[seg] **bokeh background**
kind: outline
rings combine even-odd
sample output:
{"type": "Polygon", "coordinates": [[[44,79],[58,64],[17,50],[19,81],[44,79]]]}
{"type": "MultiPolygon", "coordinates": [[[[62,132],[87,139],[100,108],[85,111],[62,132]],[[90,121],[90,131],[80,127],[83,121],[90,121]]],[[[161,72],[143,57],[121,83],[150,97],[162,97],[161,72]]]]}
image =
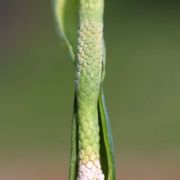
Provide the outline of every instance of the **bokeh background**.
{"type": "MultiPolygon", "coordinates": [[[[105,12],[105,35],[107,50],[107,60],[105,86],[105,92],[113,131],[118,175],[118,180],[180,180],[180,174],[180,47],[180,2],[173,0],[169,1],[153,0],[136,1],[130,0],[112,1],[106,1],[105,12]]],[[[65,53],[60,45],[60,41],[56,32],[52,12],[51,1],[47,0],[41,1],[33,0],[29,1],[19,0],[0,0],[0,179],[9,180],[63,180],[68,179],[68,171],[71,123],[74,87],[74,70],[72,62],[68,61],[65,53]]]]}

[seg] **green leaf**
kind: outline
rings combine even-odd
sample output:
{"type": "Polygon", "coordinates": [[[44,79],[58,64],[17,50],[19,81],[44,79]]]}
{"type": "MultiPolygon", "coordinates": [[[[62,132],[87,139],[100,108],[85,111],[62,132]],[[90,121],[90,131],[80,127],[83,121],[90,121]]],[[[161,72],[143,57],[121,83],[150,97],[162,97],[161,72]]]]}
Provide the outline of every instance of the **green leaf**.
{"type": "Polygon", "coordinates": [[[70,167],[69,176],[69,180],[76,180],[77,175],[78,171],[78,128],[77,111],[77,101],[76,92],[75,94],[74,101],[73,116],[72,120],[71,137],[71,150],[70,167]]]}
{"type": "Polygon", "coordinates": [[[68,51],[72,60],[74,61],[75,57],[75,51],[77,42],[77,38],[78,20],[78,0],[53,0],[54,6],[54,12],[57,24],[57,28],[64,45],[68,51]]]}
{"type": "MultiPolygon", "coordinates": [[[[54,12],[56,20],[57,26],[57,28],[64,46],[67,50],[68,53],[73,61],[75,61],[75,53],[77,41],[78,18],[78,0],[53,0],[54,6],[54,12]]],[[[78,169],[78,156],[77,158],[78,152],[78,134],[77,136],[78,131],[77,112],[77,105],[76,94],[75,92],[74,106],[72,122],[71,133],[71,151],[70,166],[69,179],[72,180],[76,180],[78,169]]]]}
{"type": "Polygon", "coordinates": [[[100,128],[100,144],[101,162],[102,168],[106,178],[104,179],[110,180],[114,180],[116,179],[115,174],[115,162],[114,151],[113,146],[112,133],[110,125],[110,121],[108,115],[106,107],[105,100],[103,92],[103,88],[101,87],[100,93],[98,101],[99,120],[100,128]]]}

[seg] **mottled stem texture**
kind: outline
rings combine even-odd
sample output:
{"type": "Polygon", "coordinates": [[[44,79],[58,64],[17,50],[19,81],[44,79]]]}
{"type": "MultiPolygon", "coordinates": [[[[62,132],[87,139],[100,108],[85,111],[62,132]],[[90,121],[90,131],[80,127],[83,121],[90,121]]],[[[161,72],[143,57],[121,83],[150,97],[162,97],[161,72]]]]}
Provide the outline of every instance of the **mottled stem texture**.
{"type": "Polygon", "coordinates": [[[69,180],[116,180],[115,165],[113,143],[109,117],[107,112],[105,100],[103,92],[103,81],[105,74],[105,48],[103,34],[103,22],[104,0],[52,0],[54,5],[54,9],[58,31],[60,33],[61,41],[68,52],[69,56],[74,62],[76,75],[75,80],[75,92],[74,107],[72,125],[70,169],[69,180]]]}
{"type": "Polygon", "coordinates": [[[78,180],[104,180],[104,175],[102,171],[100,160],[100,140],[98,118],[98,110],[97,106],[101,83],[102,78],[103,58],[103,0],[80,0],[79,9],[79,16],[78,39],[76,57],[76,78],[75,82],[76,86],[78,112],[77,112],[79,128],[78,129],[78,137],[79,135],[78,144],[78,180]]]}

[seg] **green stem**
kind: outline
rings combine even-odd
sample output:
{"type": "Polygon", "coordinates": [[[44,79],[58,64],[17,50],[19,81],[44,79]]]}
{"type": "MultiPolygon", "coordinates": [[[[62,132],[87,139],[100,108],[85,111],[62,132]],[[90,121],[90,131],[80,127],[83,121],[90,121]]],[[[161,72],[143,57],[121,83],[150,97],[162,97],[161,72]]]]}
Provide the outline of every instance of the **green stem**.
{"type": "Polygon", "coordinates": [[[102,22],[103,14],[103,0],[80,0],[79,19],[78,41],[76,59],[77,57],[76,66],[76,85],[77,101],[78,113],[79,135],[79,149],[78,158],[79,170],[78,179],[104,179],[104,176],[101,168],[100,159],[100,139],[99,132],[98,115],[98,111],[97,106],[102,77],[103,50],[103,20],[102,22]]]}

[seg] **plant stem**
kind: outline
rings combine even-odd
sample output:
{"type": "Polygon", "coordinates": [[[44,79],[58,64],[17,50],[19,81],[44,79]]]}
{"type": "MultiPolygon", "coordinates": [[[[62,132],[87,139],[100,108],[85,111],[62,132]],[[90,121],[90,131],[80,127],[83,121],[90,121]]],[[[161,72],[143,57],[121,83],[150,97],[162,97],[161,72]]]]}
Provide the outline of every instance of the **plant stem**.
{"type": "Polygon", "coordinates": [[[77,96],[78,118],[78,123],[79,127],[78,138],[79,143],[78,152],[78,168],[79,166],[78,175],[78,180],[83,180],[87,179],[96,180],[104,180],[104,175],[101,168],[100,159],[100,139],[99,132],[98,115],[98,111],[97,106],[102,77],[103,51],[103,0],[80,0],[79,9],[79,21],[78,40],[76,58],[76,90],[77,96]]]}

